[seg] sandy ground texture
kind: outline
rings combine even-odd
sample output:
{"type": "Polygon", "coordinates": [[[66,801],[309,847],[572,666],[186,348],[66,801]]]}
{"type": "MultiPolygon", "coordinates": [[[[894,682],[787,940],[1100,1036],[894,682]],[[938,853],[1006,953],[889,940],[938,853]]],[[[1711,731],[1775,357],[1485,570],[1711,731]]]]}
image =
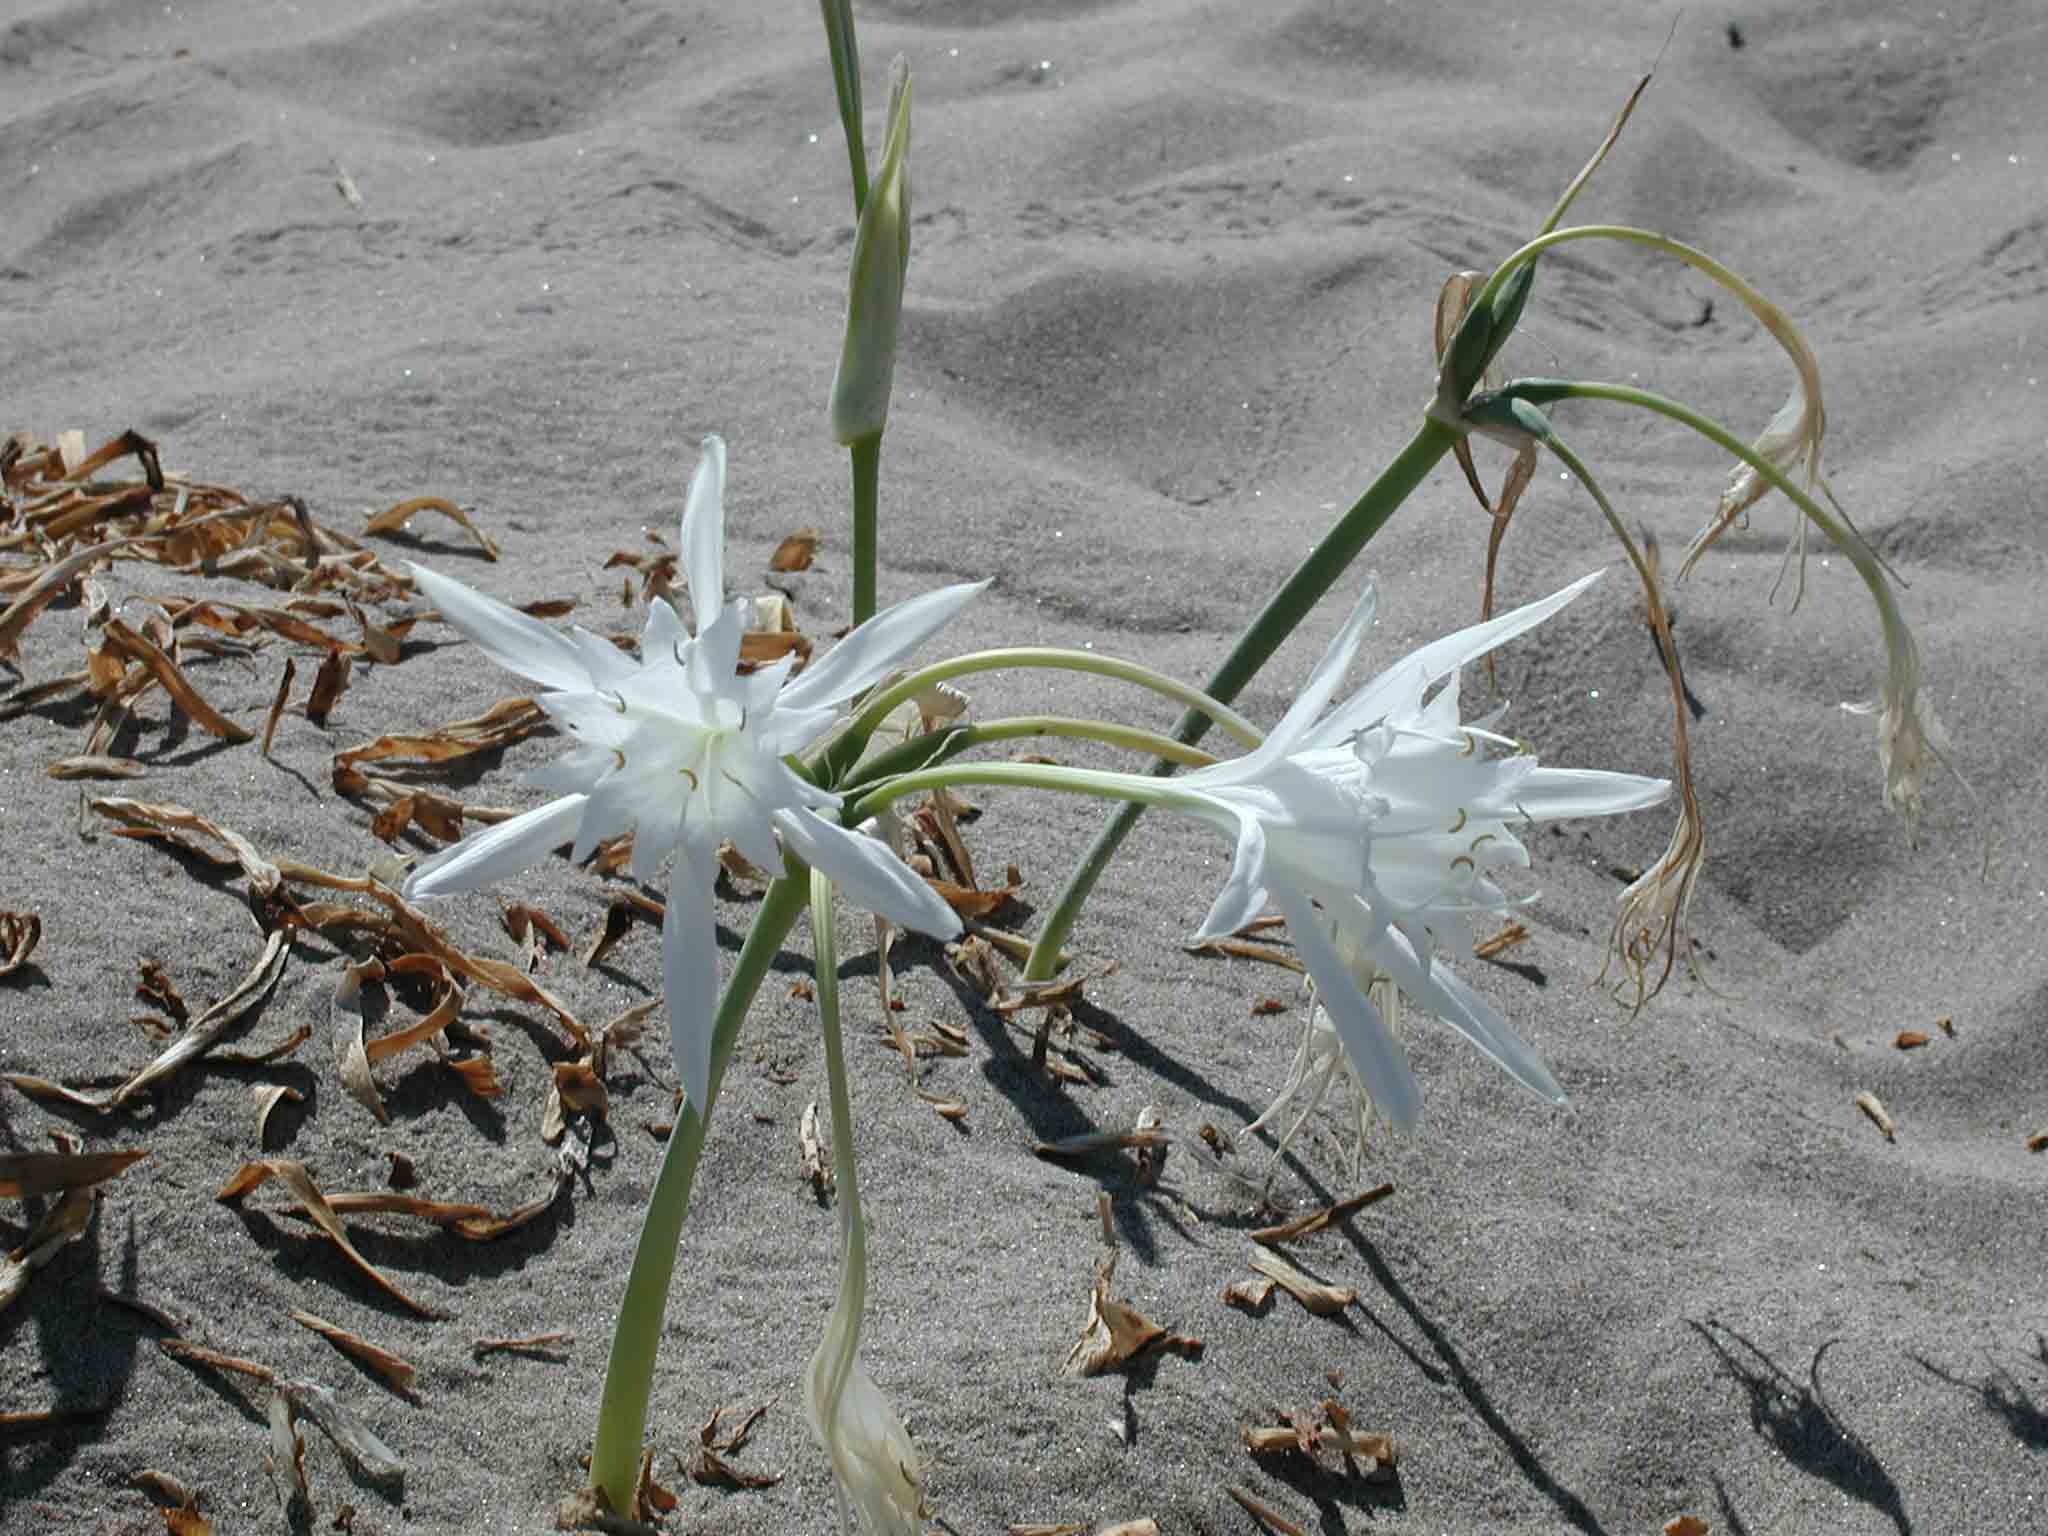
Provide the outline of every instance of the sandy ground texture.
{"type": "MultiPolygon", "coordinates": [[[[1263,962],[1185,954],[1232,850],[1198,825],[1146,821],[1079,927],[1081,1085],[1032,1069],[1028,1018],[996,1015],[924,940],[898,949],[905,1030],[966,1040],[907,1069],[877,1022],[871,930],[850,914],[841,935],[872,1269],[864,1358],[926,1448],[937,1530],[1154,1518],[1163,1533],[1250,1531],[1235,1486],[1306,1531],[1647,1533],[1688,1512],[1724,1533],[2028,1531],[2048,1505],[2048,1351],[2037,1132],[2048,1129],[2048,875],[2032,834],[2044,807],[2041,489],[2048,305],[2048,27],[2031,7],[1755,0],[1739,9],[1469,3],[877,0],[861,10],[873,140],[892,53],[915,69],[915,250],[883,484],[883,600],[986,575],[995,584],[942,644],[1064,643],[1205,677],[1248,616],[1412,432],[1430,388],[1429,313],[1449,271],[1492,264],[1531,232],[1661,48],[1657,81],[1576,216],[1652,226],[1720,253],[1804,323],[1825,368],[1834,488],[1897,572],[1962,774],[1935,780],[1916,848],[1882,804],[1868,700],[1883,664],[1875,616],[1844,560],[1816,549],[1800,606],[1770,596],[1794,523],[1774,500],[1674,590],[1711,854],[1694,913],[1709,988],[1682,976],[1639,1015],[1593,986],[1622,878],[1664,849],[1670,811],[1532,833],[1530,938],[1496,963],[1457,963],[1552,1062],[1572,1104],[1549,1110],[1434,1024],[1411,1030],[1428,1109],[1419,1135],[1375,1139],[1357,1178],[1327,1110],[1256,1199],[1272,1147],[1242,1130],[1283,1084],[1302,1018],[1296,977],[1263,962]],[[1357,1300],[1336,1316],[1226,1306],[1262,1222],[1386,1181],[1394,1195],[1287,1252],[1357,1300]],[[1057,1374],[1086,1312],[1107,1193],[1121,1250],[1115,1294],[1206,1348],[1080,1382],[1057,1374]],[[1398,1446],[1390,1482],[1247,1452],[1241,1433],[1332,1398],[1398,1446]],[[1125,1153],[1064,1166],[1033,1157],[1034,1140],[1132,1125],[1148,1106],[1187,1144],[1212,1125],[1236,1144],[1221,1166],[1178,1148],[1150,1187],[1125,1153]]],[[[503,550],[494,564],[444,515],[363,542],[520,602],[567,598],[595,630],[637,632],[645,596],[606,557],[671,541],[700,437],[731,441],[730,579],[756,592],[784,534],[823,531],[814,569],[790,579],[804,631],[824,642],[847,618],[846,464],[824,422],[850,250],[850,201],[816,8],[806,4],[18,0],[0,31],[0,431],[146,434],[169,469],[360,536],[366,514],[424,494],[458,503],[503,550]]],[[[0,1409],[35,1416],[0,1436],[0,1528],[159,1531],[138,1470],[175,1476],[228,1533],[281,1527],[261,1383],[167,1356],[153,1305],[189,1339],[329,1389],[404,1462],[398,1481],[363,1474],[309,1427],[310,1528],[419,1533],[547,1530],[588,1446],[606,1344],[675,1083],[662,1045],[612,1056],[609,1118],[571,1128],[583,1165],[527,1225],[486,1243],[395,1216],[349,1216],[354,1245],[434,1318],[379,1292],[269,1184],[229,1204],[214,1195],[251,1158],[298,1159],[326,1191],[380,1189],[401,1154],[425,1195],[509,1212],[558,1188],[542,1110],[568,1038],[546,1009],[468,984],[461,1014],[504,1088],[480,1099],[425,1044],[375,1067],[388,1125],[345,1092],[331,1045],[336,978],[367,940],[331,929],[291,944],[274,987],[221,1045],[253,1054],[308,1026],[310,1042],[266,1066],[201,1062],[107,1114],[0,1090],[4,1151],[47,1149],[52,1131],[146,1153],[0,1317],[0,1409]],[[297,1308],[369,1337],[419,1367],[408,1398],[293,1320],[297,1308]],[[555,1354],[472,1356],[479,1337],[570,1333],[555,1354]],[[294,1089],[259,1144],[251,1094],[294,1089]]],[[[154,689],[111,745],[141,777],[82,783],[46,771],[85,748],[97,707],[76,688],[22,702],[20,689],[85,668],[88,609],[71,593],[28,626],[0,740],[0,909],[39,917],[41,945],[0,987],[0,1068],[105,1091],[157,1053],[136,988],[154,963],[196,1014],[240,985],[266,946],[242,873],[119,835],[90,797],[176,803],[241,833],[262,855],[356,876],[437,842],[372,835],[373,803],[332,788],[337,751],[479,713],[520,687],[437,622],[413,628],[395,665],[364,658],[323,726],[303,712],[320,649],[259,629],[218,655],[184,645],[190,680],[224,717],[259,731],[288,656],[299,674],[271,750],[214,738],[154,689]]],[[[831,1532],[829,1479],[798,1388],[835,1289],[835,1218],[800,1173],[799,1120],[825,1088],[803,937],[778,962],[734,1059],[685,1237],[650,1421],[679,1531],[831,1532]],[[780,1480],[750,1492],[693,1486],[673,1470],[715,1408],[766,1411],[732,1465],[780,1480]]],[[[1583,245],[1545,264],[1512,368],[1647,384],[1759,430],[1789,386],[1778,351],[1734,304],[1673,262],[1583,245]]],[[[1671,710],[1636,595],[1622,571],[1501,661],[1511,729],[1556,764],[1667,772],[1671,710]]],[[[1371,668],[1476,615],[1488,521],[1446,465],[1242,701],[1275,720],[1371,567],[1383,586],[1371,668]]],[[[535,978],[589,1026],[659,996],[659,936],[641,921],[593,968],[577,955],[627,884],[556,858],[501,890],[433,908],[465,951],[516,963],[500,907],[533,903],[569,936],[535,978]]],[[[1725,464],[1651,418],[1580,407],[1559,416],[1625,509],[1677,551],[1709,514],[1725,464]]],[[[1029,933],[1100,817],[1094,805],[989,793],[968,836],[984,881],[1021,869],[1007,925],[1029,933]]],[[[1587,497],[1547,463],[1505,542],[1502,597],[1524,601],[1618,556],[1587,497]]],[[[202,599],[281,607],[278,587],[124,557],[95,578],[125,624],[202,599]]],[[[1164,711],[1117,689],[1001,673],[969,687],[976,713],[1164,711]]],[[[536,804],[515,779],[560,744],[533,736],[428,780],[469,805],[536,804]]],[[[719,909],[728,965],[752,911],[743,889],[719,909]]],[[[52,1203],[0,1204],[10,1251],[52,1203]]],[[[388,1028],[431,1007],[430,988],[398,988],[388,1028]]]]}

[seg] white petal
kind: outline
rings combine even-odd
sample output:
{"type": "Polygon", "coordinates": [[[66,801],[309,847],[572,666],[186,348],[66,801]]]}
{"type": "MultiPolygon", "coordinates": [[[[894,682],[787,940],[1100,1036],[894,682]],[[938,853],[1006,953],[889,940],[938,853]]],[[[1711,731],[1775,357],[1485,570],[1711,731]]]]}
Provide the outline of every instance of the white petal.
{"type": "Polygon", "coordinates": [[[1373,949],[1373,956],[1418,1008],[1431,1013],[1463,1035],[1482,1054],[1524,1086],[1553,1105],[1566,1103],[1566,1096],[1539,1055],[1516,1034],[1509,1022],[1443,963],[1421,964],[1404,938],[1388,935],[1373,949]]]}
{"type": "Polygon", "coordinates": [[[1216,802],[1237,813],[1237,844],[1230,874],[1194,940],[1198,943],[1236,933],[1258,915],[1267,899],[1264,875],[1266,838],[1262,821],[1248,810],[1216,802]]]}
{"type": "Polygon", "coordinates": [[[681,530],[682,559],[696,623],[700,632],[724,605],[723,558],[724,514],[723,497],[726,468],[726,446],[723,439],[714,433],[703,440],[703,453],[689,488],[681,530]]]}
{"type": "Polygon", "coordinates": [[[1518,814],[1534,821],[1623,813],[1659,804],[1670,797],[1671,781],[1603,770],[1538,769],[1516,784],[1503,803],[1488,807],[1502,815],[1518,814]]]}
{"type": "Polygon", "coordinates": [[[778,810],[772,818],[793,853],[828,876],[854,904],[898,924],[941,939],[956,938],[963,929],[960,919],[930,886],[881,843],[805,811],[778,810]]]}
{"type": "MultiPolygon", "coordinates": [[[[1303,689],[1261,746],[1249,754],[1188,775],[1186,783],[1216,785],[1247,782],[1262,777],[1309,738],[1311,725],[1341,683],[1376,613],[1376,588],[1369,580],[1342,629],[1330,644],[1303,689]]],[[[1324,733],[1317,731],[1314,738],[1321,739],[1324,733]]]]}
{"type": "MultiPolygon", "coordinates": [[[[736,599],[719,610],[699,610],[699,633],[687,652],[687,672],[690,688],[707,702],[735,694],[734,684],[749,606],[744,599],[736,599]]],[[[712,721],[715,725],[735,723],[728,721],[712,721]]]]}
{"type": "Polygon", "coordinates": [[[887,674],[991,584],[984,581],[949,586],[913,597],[876,614],[841,640],[824,660],[813,664],[783,692],[781,707],[799,709],[821,707],[851,698],[887,674]]]}
{"type": "Polygon", "coordinates": [[[656,597],[650,602],[648,614],[641,636],[641,653],[643,665],[650,665],[662,658],[673,658],[679,649],[689,642],[689,633],[671,603],[666,598],[656,597]]]}
{"type": "Polygon", "coordinates": [[[687,850],[682,850],[674,862],[662,928],[663,976],[674,1060],[690,1104],[696,1107],[701,1119],[707,1111],[718,980],[711,870],[708,863],[694,861],[687,850]]]}
{"type": "Polygon", "coordinates": [[[1574,600],[1604,573],[1596,570],[1556,593],[1487,622],[1457,632],[1421,647],[1366,685],[1317,728],[1311,739],[1320,746],[1343,738],[1368,725],[1388,711],[1391,700],[1397,697],[1415,669],[1421,670],[1427,685],[1452,673],[1540,623],[1574,600]]]}
{"type": "Polygon", "coordinates": [[[588,688],[613,688],[640,672],[640,664],[608,639],[577,626],[571,626],[570,632],[589,677],[588,688]]]}
{"type": "Polygon", "coordinates": [[[1419,1121],[1421,1109],[1420,1089],[1405,1052],[1359,986],[1324,930],[1324,920],[1301,893],[1279,886],[1273,896],[1287,918],[1289,932],[1316,985],[1318,997],[1337,1030],[1350,1063],[1373,1102],[1397,1129],[1411,1133],[1419,1121]]]}
{"type": "Polygon", "coordinates": [[[502,667],[552,690],[588,690],[592,684],[584,656],[571,637],[494,598],[409,561],[407,567],[417,587],[446,619],[502,667]]]}
{"type": "Polygon", "coordinates": [[[478,889],[522,871],[546,856],[554,848],[573,839],[589,797],[573,793],[466,838],[416,867],[403,883],[400,891],[408,900],[454,894],[478,889]]]}

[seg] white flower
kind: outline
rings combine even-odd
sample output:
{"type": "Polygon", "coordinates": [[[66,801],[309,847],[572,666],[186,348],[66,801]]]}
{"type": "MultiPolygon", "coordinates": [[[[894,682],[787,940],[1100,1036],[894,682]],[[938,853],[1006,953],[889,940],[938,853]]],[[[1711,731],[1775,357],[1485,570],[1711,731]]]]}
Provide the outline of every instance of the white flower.
{"type": "Polygon", "coordinates": [[[714,435],[692,480],[682,524],[682,558],[699,631],[693,638],[666,599],[652,599],[636,662],[602,637],[577,628],[564,633],[423,567],[409,567],[421,591],[494,661],[546,689],[537,702],[577,743],[530,780],[562,797],[463,841],[422,863],[403,885],[408,898],[472,891],[523,870],[566,841],[579,862],[602,840],[633,830],[632,874],[649,881],[674,851],[663,934],[663,971],[676,1063],[692,1104],[707,1102],[718,977],[712,899],[718,844],[728,838],[752,862],[772,869],[782,862],[777,842],[830,877],[856,903],[911,928],[945,939],[960,933],[959,920],[931,888],[878,842],[842,828],[833,815],[841,799],[801,778],[783,759],[815,743],[839,719],[837,705],[878,681],[987,585],[954,585],[900,603],[863,624],[792,682],[790,656],[745,677],[736,671],[748,602],[724,600],[722,551],[725,445],[714,435]]]}
{"type": "Polygon", "coordinates": [[[1215,937],[1241,929],[1271,899],[1280,908],[1354,1069],[1379,1110],[1399,1129],[1412,1129],[1420,1117],[1420,1092],[1402,1045],[1363,991],[1355,973],[1385,975],[1418,1007],[1448,1023],[1516,1079],[1555,1104],[1565,1097],[1545,1065],[1492,1007],[1432,955],[1439,944],[1470,948],[1472,914],[1505,912],[1514,904],[1491,879],[1493,870],[1530,862],[1510,823],[1635,810],[1665,799],[1669,781],[1608,772],[1544,769],[1507,739],[1459,720],[1458,669],[1551,615],[1589,586],[1597,572],[1549,598],[1424,646],[1320,719],[1375,613],[1371,585],[1284,719],[1256,752],[1174,781],[1188,809],[1237,835],[1235,864],[1198,937],[1215,937]]]}

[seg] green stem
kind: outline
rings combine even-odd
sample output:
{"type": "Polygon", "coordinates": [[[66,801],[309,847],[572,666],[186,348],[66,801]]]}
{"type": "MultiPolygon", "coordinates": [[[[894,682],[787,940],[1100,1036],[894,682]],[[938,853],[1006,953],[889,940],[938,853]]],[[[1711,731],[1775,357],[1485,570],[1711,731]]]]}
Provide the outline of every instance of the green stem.
{"type": "Polygon", "coordinates": [[[853,623],[857,626],[873,616],[877,607],[878,534],[877,510],[881,433],[855,441],[850,447],[853,481],[852,541],[853,545],[853,623]]]}
{"type": "MultiPolygon", "coordinates": [[[[874,693],[846,729],[831,741],[815,763],[814,781],[830,786],[846,782],[869,738],[894,710],[935,684],[980,672],[1017,668],[1039,668],[1069,670],[1131,682],[1189,707],[1189,718],[1213,719],[1249,750],[1263,742],[1263,732],[1220,699],[1141,664],[1077,649],[1046,647],[1010,647],[971,653],[926,667],[874,693]]],[[[1186,745],[1193,739],[1176,735],[1186,745]]]]}
{"type": "Polygon", "coordinates": [[[848,825],[856,825],[908,794],[969,785],[1038,789],[1076,793],[1142,805],[1167,805],[1185,802],[1187,795],[1147,776],[1040,764],[976,762],[944,765],[901,775],[869,789],[841,813],[848,825]]]}
{"type": "Polygon", "coordinates": [[[1489,304],[1517,267],[1533,261],[1545,251],[1569,242],[1585,239],[1603,239],[1642,245],[1675,258],[1700,271],[1740,299],[1775,334],[1780,313],[1747,281],[1702,251],[1654,231],[1622,225],[1586,225],[1553,230],[1537,236],[1503,260],[1474,299],[1472,307],[1489,304]]]}
{"type": "MultiPolygon", "coordinates": [[[[1461,437],[1453,426],[1427,419],[1412,440],[1351,507],[1266,604],[1206,686],[1205,692],[1228,705],[1335,583],[1369,541],[1461,437]]],[[[1044,980],[1054,974],[1058,955],[1087,897],[1145,807],[1134,799],[1112,815],[1077,865],[1034,945],[1023,974],[1026,981],[1044,980]]],[[[1191,708],[1176,726],[1172,737],[1187,746],[1196,743],[1208,729],[1211,716],[1191,708]]],[[[1174,765],[1160,760],[1150,771],[1160,777],[1171,773],[1174,765]]]]}
{"type": "Polygon", "coordinates": [[[858,50],[850,0],[820,0],[841,122],[846,141],[856,221],[864,208],[868,187],[864,147],[858,50]]]}
{"type": "Polygon", "coordinates": [[[820,871],[811,872],[811,910],[814,941],[816,1000],[825,1052],[832,1123],[835,1192],[839,1211],[843,1250],[841,1287],[836,1307],[848,1320],[838,1357],[829,1363],[821,1430],[829,1447],[844,1387],[856,1359],[865,1294],[865,1236],[857,1184],[849,1090],[841,1034],[831,882],[820,871]]]}
{"type": "Polygon", "coordinates": [[[974,748],[1001,741],[1046,737],[1097,741],[1118,748],[1172,759],[1185,766],[1204,767],[1219,761],[1213,755],[1177,742],[1160,733],[1106,721],[1049,716],[1024,716],[950,727],[928,735],[917,736],[860,764],[857,771],[835,788],[847,796],[898,774],[914,771],[937,761],[948,760],[974,748]]]}
{"type": "Polygon", "coordinates": [[[691,1187],[703,1151],[708,1119],[747,1010],[786,934],[804,908],[808,870],[792,860],[790,870],[771,884],[761,902],[715,1016],[709,1092],[704,1107],[686,1103],[675,1122],[645,1214],[614,1331],[591,1460],[590,1485],[605,1496],[615,1514],[630,1515],[637,1486],[638,1469],[664,1315],[691,1187]]]}

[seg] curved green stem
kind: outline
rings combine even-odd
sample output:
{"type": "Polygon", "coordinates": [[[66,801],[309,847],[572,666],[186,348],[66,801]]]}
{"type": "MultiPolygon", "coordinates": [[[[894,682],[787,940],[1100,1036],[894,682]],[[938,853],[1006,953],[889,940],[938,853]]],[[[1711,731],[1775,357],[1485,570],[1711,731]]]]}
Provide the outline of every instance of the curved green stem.
{"type": "Polygon", "coordinates": [[[786,934],[804,908],[808,870],[793,859],[789,871],[768,886],[715,1015],[709,1092],[705,1106],[686,1103],[676,1119],[646,1211],[613,1334],[590,1468],[590,1485],[604,1495],[615,1514],[631,1514],[662,1325],[690,1191],[703,1150],[709,1115],[747,1010],[786,934]]]}
{"type": "Polygon", "coordinates": [[[878,529],[878,490],[881,435],[879,431],[850,445],[852,472],[852,554],[853,562],[852,623],[857,626],[873,616],[877,608],[878,529]]]}
{"type": "Polygon", "coordinates": [[[970,653],[928,666],[874,693],[842,733],[834,737],[817,760],[815,781],[829,785],[845,782],[870,737],[894,710],[935,684],[980,672],[1018,668],[1040,668],[1076,671],[1129,682],[1189,706],[1175,739],[1190,745],[1194,738],[1183,735],[1188,719],[1200,718],[1204,730],[1212,719],[1248,749],[1256,749],[1265,737],[1251,722],[1227,707],[1228,702],[1141,664],[1080,649],[1048,647],[1008,647],[970,653]]]}
{"type": "Polygon", "coordinates": [[[1046,737],[1096,741],[1111,746],[1171,759],[1182,766],[1205,767],[1219,760],[1209,753],[1180,743],[1160,733],[1106,721],[1050,716],[1017,716],[969,725],[959,725],[912,738],[861,763],[854,773],[836,787],[841,794],[854,795],[869,785],[949,759],[976,747],[1002,741],[1046,737]]]}
{"type": "MultiPolygon", "coordinates": [[[[1206,686],[1205,692],[1227,705],[1238,694],[1346,570],[1357,555],[1461,437],[1455,426],[1426,419],[1412,440],[1333,527],[1262,609],[1206,686]]],[[[1025,981],[1045,980],[1055,973],[1058,955],[1088,895],[1145,808],[1134,797],[1107,822],[1076,866],[1034,945],[1024,971],[1025,981]]],[[[1174,740],[1192,746],[1208,730],[1209,717],[1191,708],[1172,732],[1174,740]]],[[[1172,773],[1174,765],[1161,760],[1150,771],[1159,777],[1172,773]]]]}
{"type": "Polygon", "coordinates": [[[1040,764],[972,762],[946,765],[918,770],[880,783],[852,802],[841,814],[848,825],[857,825],[904,796],[939,789],[971,785],[1040,789],[1076,793],[1141,805],[1164,805],[1184,802],[1187,796],[1149,776],[1040,764]]]}
{"type": "Polygon", "coordinates": [[[859,57],[850,0],[821,0],[821,8],[842,127],[846,142],[856,220],[864,208],[868,187],[863,137],[859,57]]]}

